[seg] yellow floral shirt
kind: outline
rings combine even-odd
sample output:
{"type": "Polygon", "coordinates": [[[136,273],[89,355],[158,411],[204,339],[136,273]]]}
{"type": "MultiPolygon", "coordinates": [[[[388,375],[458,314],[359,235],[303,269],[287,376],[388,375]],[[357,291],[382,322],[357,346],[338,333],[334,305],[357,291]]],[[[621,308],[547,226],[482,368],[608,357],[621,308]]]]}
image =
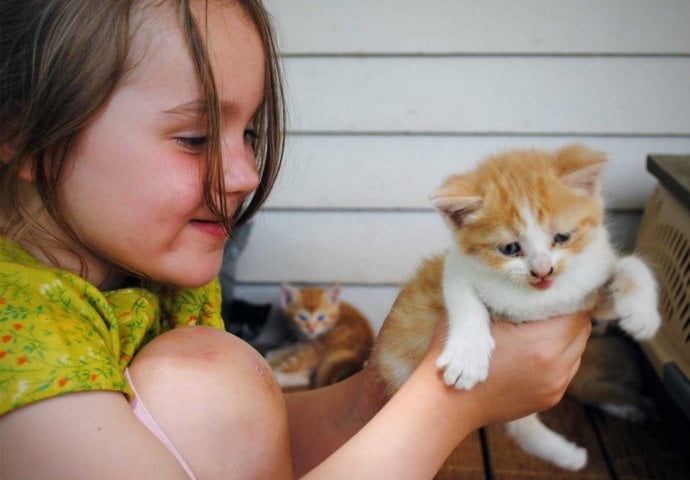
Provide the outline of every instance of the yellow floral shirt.
{"type": "Polygon", "coordinates": [[[142,287],[102,292],[82,278],[67,271],[44,266],[28,253],[0,235],[0,415],[33,402],[65,393],[92,390],[120,391],[131,397],[131,391],[122,374],[140,348],[157,335],[174,327],[186,325],[204,325],[223,329],[223,323],[220,315],[221,293],[217,278],[206,286],[192,289],[178,288],[149,282],[142,287]]]}

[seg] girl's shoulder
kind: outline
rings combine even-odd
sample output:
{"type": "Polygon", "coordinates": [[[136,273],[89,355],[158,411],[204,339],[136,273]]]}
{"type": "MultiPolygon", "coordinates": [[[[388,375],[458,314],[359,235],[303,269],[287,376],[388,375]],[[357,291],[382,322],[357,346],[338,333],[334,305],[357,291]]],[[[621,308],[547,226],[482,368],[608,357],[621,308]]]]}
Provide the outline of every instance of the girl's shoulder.
{"type": "Polygon", "coordinates": [[[108,309],[106,300],[97,289],[81,278],[62,270],[44,266],[25,251],[6,238],[0,238],[0,383],[3,387],[0,393],[0,415],[33,402],[65,393],[90,390],[113,390],[127,393],[127,387],[123,378],[117,353],[121,346],[113,316],[102,313],[108,309]]]}
{"type": "Polygon", "coordinates": [[[41,399],[69,392],[91,390],[112,390],[131,393],[122,373],[141,346],[162,332],[175,326],[200,324],[221,328],[220,307],[220,287],[217,280],[197,289],[181,289],[152,283],[141,287],[102,292],[83,278],[64,270],[44,266],[21,248],[6,238],[0,237],[0,386],[0,414],[41,399]]]}

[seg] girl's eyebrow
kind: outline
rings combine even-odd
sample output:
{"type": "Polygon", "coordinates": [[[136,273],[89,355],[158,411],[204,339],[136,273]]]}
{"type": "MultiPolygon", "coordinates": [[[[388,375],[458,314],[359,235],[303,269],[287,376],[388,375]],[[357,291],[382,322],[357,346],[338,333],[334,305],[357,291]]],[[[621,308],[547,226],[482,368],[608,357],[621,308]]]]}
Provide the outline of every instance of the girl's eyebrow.
{"type": "Polygon", "coordinates": [[[170,109],[161,112],[167,115],[176,116],[205,115],[207,112],[207,110],[205,102],[198,100],[194,100],[176,106],[170,109]]]}
{"type": "MultiPolygon", "coordinates": [[[[164,114],[172,116],[203,116],[207,114],[206,102],[200,100],[191,100],[193,101],[183,103],[167,110],[163,111],[164,114]]],[[[220,107],[223,116],[227,116],[230,115],[238,110],[236,106],[233,103],[225,101],[221,101],[220,107]]]]}

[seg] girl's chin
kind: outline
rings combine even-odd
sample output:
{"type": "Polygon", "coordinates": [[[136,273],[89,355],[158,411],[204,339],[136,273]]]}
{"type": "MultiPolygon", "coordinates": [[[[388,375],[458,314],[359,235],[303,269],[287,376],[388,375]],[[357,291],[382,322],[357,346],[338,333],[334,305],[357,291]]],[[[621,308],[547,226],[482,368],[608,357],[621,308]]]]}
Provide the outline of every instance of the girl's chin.
{"type": "Polygon", "coordinates": [[[210,283],[213,279],[217,277],[218,272],[214,272],[216,274],[207,276],[198,275],[183,277],[176,276],[162,281],[162,283],[166,283],[182,288],[196,288],[201,287],[210,283]]]}
{"type": "Polygon", "coordinates": [[[218,276],[222,263],[222,249],[215,255],[211,255],[206,258],[199,258],[193,261],[191,260],[180,261],[179,264],[161,273],[156,280],[162,283],[168,283],[183,288],[196,288],[206,285],[218,276]]]}

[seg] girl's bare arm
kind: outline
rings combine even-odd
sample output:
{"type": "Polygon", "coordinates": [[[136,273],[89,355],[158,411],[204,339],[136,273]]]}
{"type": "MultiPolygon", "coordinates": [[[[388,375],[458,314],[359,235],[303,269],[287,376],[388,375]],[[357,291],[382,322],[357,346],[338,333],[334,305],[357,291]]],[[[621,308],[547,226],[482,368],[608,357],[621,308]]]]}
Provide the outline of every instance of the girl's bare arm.
{"type": "Polygon", "coordinates": [[[115,392],[100,392],[73,393],[45,400],[26,406],[0,417],[0,477],[4,480],[21,479],[90,478],[109,479],[134,478],[137,472],[143,477],[154,479],[184,479],[188,477],[169,451],[136,418],[124,396],[115,392]]]}

